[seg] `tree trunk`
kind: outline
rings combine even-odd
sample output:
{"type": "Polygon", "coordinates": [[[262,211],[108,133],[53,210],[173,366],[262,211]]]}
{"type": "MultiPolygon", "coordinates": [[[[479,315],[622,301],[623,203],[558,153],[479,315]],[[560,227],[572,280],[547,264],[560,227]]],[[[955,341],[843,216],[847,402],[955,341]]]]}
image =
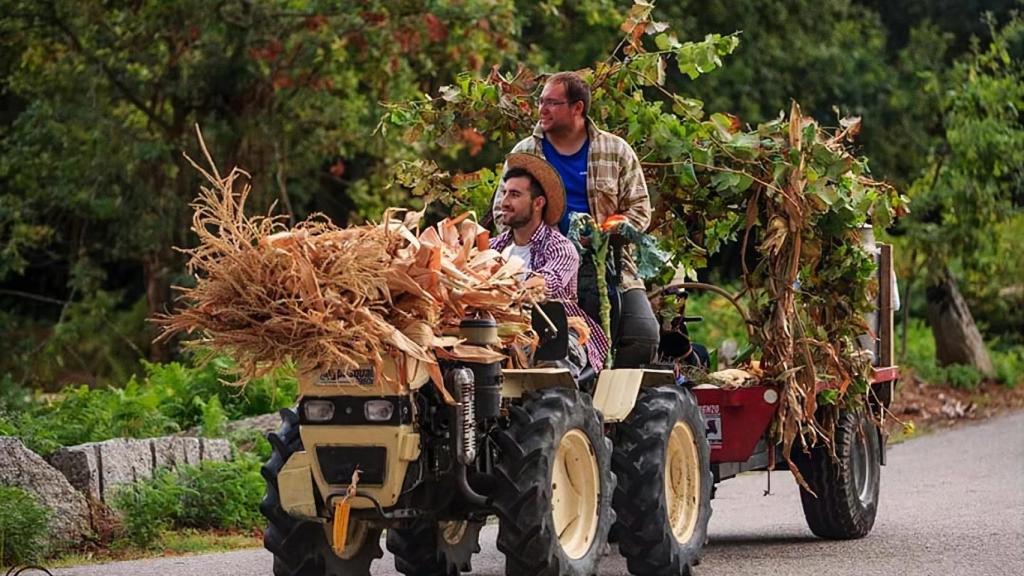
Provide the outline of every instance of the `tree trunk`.
{"type": "Polygon", "coordinates": [[[936,345],[936,357],[939,365],[962,364],[973,366],[988,378],[994,376],[994,368],[983,340],[971,313],[958,288],[950,272],[946,269],[937,283],[929,286],[926,292],[928,321],[931,327],[936,345]]]}
{"type": "MultiPolygon", "coordinates": [[[[168,305],[170,292],[169,267],[169,260],[165,257],[167,250],[160,250],[147,256],[144,262],[144,271],[147,301],[147,317],[153,319],[155,315],[168,312],[168,305]]],[[[150,341],[149,360],[155,362],[167,362],[169,358],[169,351],[166,342],[156,342],[154,338],[150,341]]]]}

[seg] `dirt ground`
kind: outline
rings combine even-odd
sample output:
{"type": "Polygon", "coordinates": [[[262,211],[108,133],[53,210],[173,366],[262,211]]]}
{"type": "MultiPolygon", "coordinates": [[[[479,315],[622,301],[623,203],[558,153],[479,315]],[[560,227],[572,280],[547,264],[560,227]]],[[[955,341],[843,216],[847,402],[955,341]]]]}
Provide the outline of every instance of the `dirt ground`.
{"type": "Polygon", "coordinates": [[[928,384],[911,373],[905,373],[897,387],[891,415],[895,418],[888,419],[888,428],[895,437],[906,435],[904,424],[912,423],[914,430],[911,435],[953,427],[967,422],[984,420],[1011,411],[1024,409],[1024,385],[1011,388],[992,382],[985,382],[973,391],[953,388],[947,385],[928,384]]]}

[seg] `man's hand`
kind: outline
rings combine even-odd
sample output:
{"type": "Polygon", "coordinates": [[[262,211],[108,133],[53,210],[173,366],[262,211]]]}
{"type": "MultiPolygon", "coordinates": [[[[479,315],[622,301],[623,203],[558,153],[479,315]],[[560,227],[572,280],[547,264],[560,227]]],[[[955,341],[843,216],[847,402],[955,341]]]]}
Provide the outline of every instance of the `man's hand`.
{"type": "Polygon", "coordinates": [[[613,214],[600,224],[599,228],[603,233],[608,234],[617,233],[624,224],[628,226],[628,220],[623,214],[613,214]]]}

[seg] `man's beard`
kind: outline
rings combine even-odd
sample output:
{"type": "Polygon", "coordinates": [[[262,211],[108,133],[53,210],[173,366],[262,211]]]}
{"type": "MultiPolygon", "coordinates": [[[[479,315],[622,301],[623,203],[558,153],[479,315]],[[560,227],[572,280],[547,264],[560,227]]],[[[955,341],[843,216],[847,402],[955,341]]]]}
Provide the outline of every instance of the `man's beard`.
{"type": "Polygon", "coordinates": [[[524,212],[514,212],[508,216],[502,215],[502,221],[509,229],[516,230],[525,227],[534,216],[534,211],[530,210],[524,212]]]}
{"type": "Polygon", "coordinates": [[[503,224],[510,229],[517,229],[526,226],[530,220],[530,215],[521,213],[513,213],[509,215],[503,215],[503,224]]]}

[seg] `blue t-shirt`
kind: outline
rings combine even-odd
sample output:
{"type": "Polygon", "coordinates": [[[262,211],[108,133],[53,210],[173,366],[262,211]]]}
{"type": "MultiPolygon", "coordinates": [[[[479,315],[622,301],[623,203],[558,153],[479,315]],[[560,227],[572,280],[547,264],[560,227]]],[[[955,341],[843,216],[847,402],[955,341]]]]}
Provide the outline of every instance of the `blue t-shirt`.
{"type": "Polygon", "coordinates": [[[542,147],[545,158],[554,167],[561,177],[566,191],[566,209],[558,227],[564,236],[568,233],[571,212],[589,213],[589,204],[587,194],[587,166],[589,147],[589,137],[575,154],[567,155],[562,155],[546,139],[542,139],[542,147]]]}

